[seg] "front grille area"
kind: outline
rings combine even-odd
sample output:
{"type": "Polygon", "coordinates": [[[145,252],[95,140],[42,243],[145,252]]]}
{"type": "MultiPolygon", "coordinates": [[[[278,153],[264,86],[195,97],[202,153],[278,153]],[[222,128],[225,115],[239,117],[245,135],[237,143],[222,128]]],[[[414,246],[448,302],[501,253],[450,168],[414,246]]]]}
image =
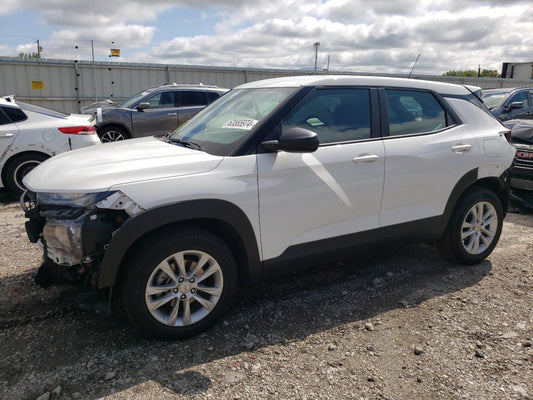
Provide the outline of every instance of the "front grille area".
{"type": "Polygon", "coordinates": [[[524,168],[533,170],[533,151],[530,151],[521,149],[517,149],[517,151],[515,159],[515,167],[524,168]]]}

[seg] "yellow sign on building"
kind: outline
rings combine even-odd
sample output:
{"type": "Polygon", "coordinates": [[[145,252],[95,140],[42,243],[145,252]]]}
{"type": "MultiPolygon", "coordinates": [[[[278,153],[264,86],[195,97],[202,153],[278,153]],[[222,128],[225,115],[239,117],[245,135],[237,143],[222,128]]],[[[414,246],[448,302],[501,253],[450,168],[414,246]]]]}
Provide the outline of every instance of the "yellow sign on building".
{"type": "Polygon", "coordinates": [[[40,90],[44,89],[44,82],[42,81],[32,81],[32,89],[36,90],[40,90]]]}

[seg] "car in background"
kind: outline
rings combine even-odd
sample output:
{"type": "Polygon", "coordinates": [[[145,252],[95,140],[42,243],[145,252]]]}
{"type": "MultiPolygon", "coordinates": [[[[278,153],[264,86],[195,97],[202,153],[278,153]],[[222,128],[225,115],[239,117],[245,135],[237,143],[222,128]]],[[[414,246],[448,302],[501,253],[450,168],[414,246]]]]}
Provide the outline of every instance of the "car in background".
{"type": "Polygon", "coordinates": [[[502,88],[500,89],[493,89],[483,90],[482,100],[494,116],[503,121],[514,119],[533,119],[533,88],[502,88]]]}
{"type": "Polygon", "coordinates": [[[199,84],[179,84],[173,83],[152,88],[137,94],[117,105],[112,104],[108,101],[101,102],[82,108],[82,113],[97,115],[97,133],[103,142],[111,142],[135,137],[164,135],[171,132],[213,101],[217,99],[229,90],[215,86],[199,84]]]}
{"type": "Polygon", "coordinates": [[[6,187],[15,194],[21,194],[25,189],[22,180],[26,174],[43,161],[55,154],[101,143],[96,133],[94,122],[94,118],[86,115],[66,114],[22,102],[16,101],[13,96],[0,97],[0,187],[6,187]]]}
{"type": "Polygon", "coordinates": [[[509,120],[503,124],[511,129],[512,143],[516,150],[516,154],[513,166],[510,172],[510,186],[515,200],[518,200],[522,207],[533,209],[533,120],[509,120]]]}

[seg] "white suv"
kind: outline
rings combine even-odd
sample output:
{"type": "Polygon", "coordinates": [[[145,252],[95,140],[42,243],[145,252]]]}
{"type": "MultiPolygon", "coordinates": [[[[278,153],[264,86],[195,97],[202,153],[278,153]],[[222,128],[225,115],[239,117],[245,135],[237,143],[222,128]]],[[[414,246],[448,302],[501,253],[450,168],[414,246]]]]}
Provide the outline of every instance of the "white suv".
{"type": "Polygon", "coordinates": [[[142,138],[59,155],[37,167],[23,180],[29,189],[23,205],[29,218],[26,228],[31,241],[42,243],[46,261],[38,272],[37,281],[43,285],[66,280],[79,281],[92,288],[117,287],[131,321],[148,335],[164,338],[186,337],[206,329],[228,308],[239,283],[255,282],[289,268],[311,265],[356,253],[358,244],[381,244],[391,240],[435,242],[444,255],[455,263],[474,264],[488,257],[499,239],[509,197],[506,176],[516,151],[507,141],[508,130],[494,118],[477,97],[477,88],[416,80],[349,76],[307,76],[275,79],[241,85],[220,98],[167,138],[142,138]]]}

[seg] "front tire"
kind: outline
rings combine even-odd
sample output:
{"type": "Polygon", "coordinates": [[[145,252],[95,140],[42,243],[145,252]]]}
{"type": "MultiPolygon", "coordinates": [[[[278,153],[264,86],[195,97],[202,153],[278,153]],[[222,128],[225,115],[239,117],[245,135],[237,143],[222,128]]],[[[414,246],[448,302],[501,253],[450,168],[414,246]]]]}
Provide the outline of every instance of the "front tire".
{"type": "Polygon", "coordinates": [[[502,229],[504,215],[500,200],[493,191],[480,187],[475,187],[464,194],[458,202],[443,236],[437,244],[439,249],[445,258],[458,263],[470,265],[483,261],[493,250],[499,239],[502,229]]]}
{"type": "Polygon", "coordinates": [[[5,185],[10,191],[16,195],[22,194],[26,189],[22,181],[25,176],[33,169],[48,158],[50,157],[48,155],[36,153],[31,153],[27,154],[22,154],[13,158],[7,166],[5,176],[5,185]]]}
{"type": "Polygon", "coordinates": [[[209,327],[224,314],[231,304],[237,289],[237,267],[230,250],[222,240],[208,231],[198,228],[188,228],[175,232],[167,232],[150,237],[150,242],[140,246],[128,259],[128,263],[122,284],[122,293],[125,310],[132,323],[148,336],[164,339],[176,339],[188,337],[200,333],[209,327]]]}

